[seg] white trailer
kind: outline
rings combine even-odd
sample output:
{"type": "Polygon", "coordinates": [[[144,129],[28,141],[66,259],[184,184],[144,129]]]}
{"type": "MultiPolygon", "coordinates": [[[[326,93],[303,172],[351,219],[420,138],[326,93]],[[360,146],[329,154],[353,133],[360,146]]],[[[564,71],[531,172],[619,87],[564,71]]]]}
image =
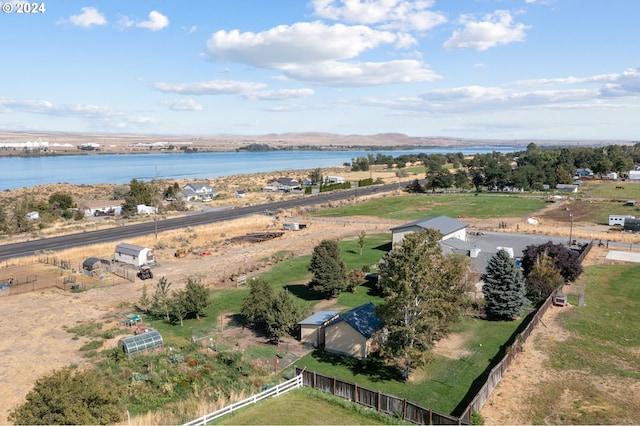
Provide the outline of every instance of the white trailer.
{"type": "Polygon", "coordinates": [[[625,219],[635,219],[635,216],[629,215],[609,215],[609,226],[624,226],[625,219]]]}

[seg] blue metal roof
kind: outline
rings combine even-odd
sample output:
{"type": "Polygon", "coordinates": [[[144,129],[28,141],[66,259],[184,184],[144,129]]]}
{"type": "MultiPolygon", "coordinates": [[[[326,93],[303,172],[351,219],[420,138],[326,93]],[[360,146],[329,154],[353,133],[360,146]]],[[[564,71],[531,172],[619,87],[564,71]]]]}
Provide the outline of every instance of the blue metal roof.
{"type": "Polygon", "coordinates": [[[340,313],[340,311],[320,311],[315,313],[299,322],[298,324],[303,325],[317,325],[319,326],[330,320],[334,317],[340,313]]]}
{"type": "Polygon", "coordinates": [[[344,321],[348,323],[352,327],[361,334],[368,339],[383,326],[383,321],[375,315],[376,306],[371,302],[368,303],[355,308],[341,315],[326,326],[330,326],[339,322],[344,321]]]}

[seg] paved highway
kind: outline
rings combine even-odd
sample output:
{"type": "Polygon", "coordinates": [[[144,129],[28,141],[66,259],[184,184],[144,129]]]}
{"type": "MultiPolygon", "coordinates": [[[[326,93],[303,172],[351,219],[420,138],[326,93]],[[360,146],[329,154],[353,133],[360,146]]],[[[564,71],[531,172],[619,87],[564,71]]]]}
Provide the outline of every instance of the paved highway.
{"type": "Polygon", "coordinates": [[[408,185],[408,181],[394,184],[377,185],[342,191],[323,193],[315,195],[293,196],[288,200],[226,210],[211,211],[175,218],[81,233],[60,236],[4,245],[0,245],[0,261],[18,257],[29,256],[41,251],[56,251],[93,244],[115,241],[121,241],[131,238],[171,230],[230,220],[269,211],[273,211],[347,199],[351,197],[368,195],[378,192],[389,192],[408,185]]]}

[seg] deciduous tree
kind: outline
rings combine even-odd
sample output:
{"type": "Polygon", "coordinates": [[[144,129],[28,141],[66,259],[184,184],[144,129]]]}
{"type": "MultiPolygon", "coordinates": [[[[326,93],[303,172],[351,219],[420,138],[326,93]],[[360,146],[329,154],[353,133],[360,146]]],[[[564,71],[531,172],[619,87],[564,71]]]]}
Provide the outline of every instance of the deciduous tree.
{"type": "Polygon", "coordinates": [[[583,270],[579,258],[579,254],[575,251],[568,248],[562,244],[555,244],[550,241],[541,245],[531,245],[526,247],[523,251],[522,267],[524,272],[525,277],[528,276],[536,263],[536,260],[540,255],[545,254],[551,258],[563,277],[568,282],[573,282],[580,276],[583,270]]]}
{"type": "Polygon", "coordinates": [[[444,256],[439,243],[441,236],[440,232],[435,230],[425,230],[407,234],[402,241],[394,247],[393,251],[384,256],[379,269],[381,290],[385,300],[377,311],[385,326],[379,336],[381,347],[381,355],[401,369],[406,379],[411,369],[424,364],[429,360],[433,343],[447,334],[451,326],[457,322],[461,316],[463,306],[467,300],[467,287],[468,259],[460,255],[444,256]]]}
{"type": "Polygon", "coordinates": [[[514,319],[521,315],[524,309],[528,307],[529,303],[526,297],[525,282],[521,271],[515,262],[505,250],[500,250],[495,255],[490,258],[486,270],[486,274],[483,275],[483,292],[485,299],[485,305],[488,316],[498,319],[514,319]]]}
{"type": "Polygon", "coordinates": [[[124,408],[121,403],[121,398],[125,390],[119,388],[115,381],[102,379],[95,370],[76,371],[71,367],[66,367],[38,380],[31,391],[27,394],[26,401],[9,414],[9,420],[15,424],[32,425],[77,425],[88,424],[99,425],[116,424],[121,421],[124,408]]]}
{"type": "Polygon", "coordinates": [[[543,253],[537,257],[536,261],[525,280],[525,284],[528,296],[532,301],[536,303],[544,300],[548,297],[558,288],[564,283],[564,279],[561,274],[554,261],[547,255],[543,253]]]}

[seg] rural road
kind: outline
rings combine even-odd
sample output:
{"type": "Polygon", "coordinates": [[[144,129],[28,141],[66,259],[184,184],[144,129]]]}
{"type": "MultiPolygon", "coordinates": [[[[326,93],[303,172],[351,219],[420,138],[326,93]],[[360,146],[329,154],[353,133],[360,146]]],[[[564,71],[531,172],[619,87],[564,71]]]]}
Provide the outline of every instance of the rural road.
{"type": "Polygon", "coordinates": [[[273,211],[347,199],[351,197],[363,196],[381,192],[389,192],[408,185],[408,181],[399,183],[369,186],[355,189],[294,197],[288,200],[232,209],[207,211],[187,216],[112,228],[47,238],[4,245],[0,245],[0,261],[32,255],[37,252],[44,251],[56,251],[93,244],[116,241],[171,230],[225,221],[269,211],[273,211]]]}

